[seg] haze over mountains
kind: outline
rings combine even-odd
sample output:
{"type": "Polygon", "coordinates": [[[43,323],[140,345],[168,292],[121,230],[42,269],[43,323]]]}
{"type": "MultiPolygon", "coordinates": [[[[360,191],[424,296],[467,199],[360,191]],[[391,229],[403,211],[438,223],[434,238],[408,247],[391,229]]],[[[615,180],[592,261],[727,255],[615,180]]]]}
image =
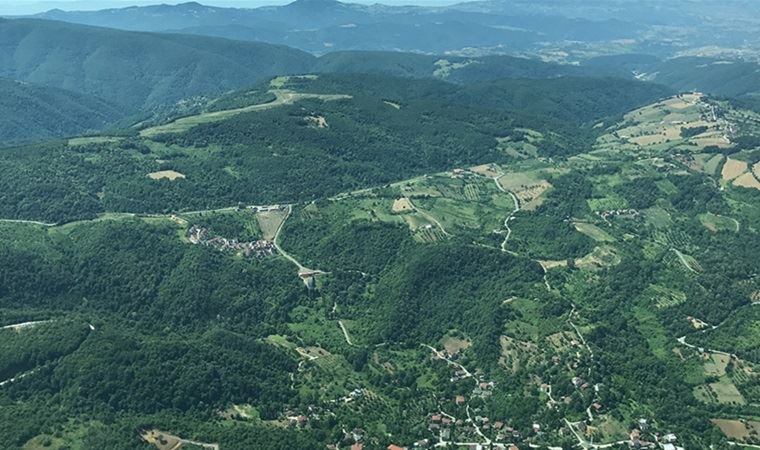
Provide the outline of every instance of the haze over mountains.
{"type": "Polygon", "coordinates": [[[512,2],[496,1],[463,3],[446,7],[394,6],[344,3],[334,0],[299,0],[286,5],[245,9],[205,6],[196,2],[90,11],[53,10],[28,18],[0,19],[0,77],[77,93],[119,107],[118,118],[139,120],[157,113],[180,112],[203,98],[251,85],[275,75],[306,73],[380,73],[403,77],[434,78],[465,84],[508,78],[548,78],[560,76],[609,76],[647,80],[682,90],[698,89],[717,94],[755,98],[760,74],[756,69],[759,21],[741,14],[749,4],[742,1],[729,2],[716,9],[714,1],[686,1],[658,3],[656,18],[634,2],[512,2]]]}
{"type": "Polygon", "coordinates": [[[751,2],[740,0],[725,2],[680,0],[673,2],[594,1],[589,2],[493,1],[462,3],[445,7],[392,6],[343,3],[336,0],[298,0],[287,5],[248,9],[205,6],[196,2],[92,11],[72,12],[51,10],[36,17],[139,31],[172,31],[283,44],[316,53],[350,49],[393,50],[438,53],[444,52],[485,53],[536,53],[548,58],[573,60],[615,49],[619,52],[644,51],[662,56],[670,55],[687,49],[708,46],[739,47],[758,44],[759,22],[743,13],[751,8],[751,2]]]}

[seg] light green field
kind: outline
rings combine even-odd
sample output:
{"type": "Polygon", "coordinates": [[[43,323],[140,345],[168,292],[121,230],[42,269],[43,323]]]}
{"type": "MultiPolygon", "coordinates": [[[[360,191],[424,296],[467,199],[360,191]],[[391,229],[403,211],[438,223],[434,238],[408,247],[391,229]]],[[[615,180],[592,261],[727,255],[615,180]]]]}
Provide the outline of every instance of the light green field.
{"type": "Polygon", "coordinates": [[[700,214],[699,219],[703,226],[704,226],[711,231],[715,232],[722,231],[729,231],[738,232],[740,228],[740,224],[736,220],[729,217],[719,215],[710,213],[700,214]]]}
{"type": "Polygon", "coordinates": [[[733,404],[743,405],[746,404],[746,400],[736,387],[727,376],[722,376],[718,382],[696,387],[694,392],[696,398],[706,403],[733,404]]]}
{"type": "Polygon", "coordinates": [[[116,143],[124,139],[120,137],[104,136],[94,136],[92,137],[81,137],[77,138],[69,139],[68,144],[70,146],[81,146],[91,144],[95,144],[116,143]]]}
{"type": "Polygon", "coordinates": [[[622,209],[628,208],[628,202],[622,197],[614,193],[610,193],[605,197],[588,199],[587,202],[591,210],[595,212],[602,211],[622,209]]]}
{"type": "Polygon", "coordinates": [[[593,239],[598,242],[614,242],[615,238],[602,229],[595,225],[590,223],[580,222],[575,222],[574,225],[577,231],[587,235],[593,239]]]}
{"type": "Polygon", "coordinates": [[[333,95],[311,94],[299,93],[288,90],[274,90],[270,92],[275,93],[276,99],[268,103],[253,105],[245,107],[207,113],[181,118],[167,124],[147,128],[140,131],[140,136],[149,138],[160,134],[171,133],[181,133],[201,124],[221,121],[239,114],[265,110],[285,105],[293,104],[300,100],[307,99],[319,99],[325,101],[332,101],[352,98],[348,95],[333,95]]]}
{"type": "Polygon", "coordinates": [[[644,211],[645,219],[647,223],[652,225],[658,228],[664,228],[670,226],[672,223],[671,215],[665,209],[658,207],[652,207],[644,211]]]}
{"type": "Polygon", "coordinates": [[[666,308],[678,305],[686,301],[686,294],[680,291],[660,285],[651,285],[642,293],[642,297],[651,302],[654,303],[657,308],[666,308]]]}
{"type": "Polygon", "coordinates": [[[271,210],[273,211],[257,212],[256,217],[264,240],[273,240],[279,228],[287,216],[287,211],[283,210],[271,210]]]}

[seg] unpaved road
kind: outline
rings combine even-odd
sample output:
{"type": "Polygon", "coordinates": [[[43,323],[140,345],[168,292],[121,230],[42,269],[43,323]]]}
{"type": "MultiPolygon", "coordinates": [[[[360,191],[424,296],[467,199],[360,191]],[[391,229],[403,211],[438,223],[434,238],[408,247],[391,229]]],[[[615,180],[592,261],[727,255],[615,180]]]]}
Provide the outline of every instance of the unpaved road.
{"type": "Polygon", "coordinates": [[[278,240],[285,223],[291,214],[292,212],[292,205],[287,205],[287,214],[280,224],[273,239],[273,244],[279,253],[298,267],[299,275],[306,274],[316,275],[321,274],[327,274],[327,272],[308,268],[303,265],[291,255],[284,251],[279,244],[278,240]]]}
{"type": "Polygon", "coordinates": [[[338,323],[342,331],[346,341],[348,345],[353,346],[355,346],[354,345],[351,340],[347,330],[342,320],[338,320],[338,323]]]}
{"type": "Polygon", "coordinates": [[[14,324],[4,326],[0,327],[0,330],[5,329],[12,329],[16,331],[42,324],[52,322],[52,320],[45,320],[41,321],[32,321],[14,324]]]}
{"type": "Polygon", "coordinates": [[[501,174],[492,178],[496,185],[499,190],[510,195],[514,203],[514,209],[507,217],[504,221],[504,226],[507,231],[507,235],[501,245],[502,252],[507,252],[506,246],[511,236],[512,231],[509,225],[509,221],[511,221],[516,213],[520,211],[519,202],[517,198],[512,192],[505,189],[498,181],[505,174],[501,174]]]}

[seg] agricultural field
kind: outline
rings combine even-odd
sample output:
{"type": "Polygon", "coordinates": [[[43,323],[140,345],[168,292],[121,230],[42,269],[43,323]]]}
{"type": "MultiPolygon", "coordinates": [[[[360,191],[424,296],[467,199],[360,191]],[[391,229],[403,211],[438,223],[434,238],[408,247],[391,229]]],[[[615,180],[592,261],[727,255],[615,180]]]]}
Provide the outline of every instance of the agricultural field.
{"type": "Polygon", "coordinates": [[[712,419],[712,422],[719,427],[722,432],[731,440],[750,444],[758,442],[758,437],[760,434],[760,422],[742,419],[712,419]]]}
{"type": "Polygon", "coordinates": [[[596,141],[599,149],[659,152],[676,149],[692,152],[697,152],[708,147],[728,148],[733,145],[727,136],[728,132],[726,122],[718,119],[715,113],[721,106],[706,99],[701,93],[678,95],[633,111],[625,115],[622,122],[617,126],[607,130],[609,133],[602,136],[596,141]]]}

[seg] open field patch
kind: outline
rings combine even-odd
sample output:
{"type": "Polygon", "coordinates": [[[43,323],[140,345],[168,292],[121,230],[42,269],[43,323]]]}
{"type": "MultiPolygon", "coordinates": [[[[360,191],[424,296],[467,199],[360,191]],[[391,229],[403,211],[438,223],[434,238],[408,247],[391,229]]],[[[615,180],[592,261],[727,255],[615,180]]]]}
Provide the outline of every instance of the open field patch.
{"type": "Polygon", "coordinates": [[[746,404],[746,400],[733,383],[728,377],[724,376],[718,382],[710,383],[706,385],[698,386],[695,390],[695,396],[700,400],[706,403],[731,404],[736,404],[741,405],[746,404]]]}
{"type": "Polygon", "coordinates": [[[714,155],[704,163],[704,170],[707,174],[714,175],[717,173],[719,167],[723,160],[723,155],[714,155]]]}
{"type": "Polygon", "coordinates": [[[729,357],[726,355],[710,353],[703,355],[703,368],[705,375],[721,377],[726,375],[726,369],[730,361],[729,357]]]}
{"type": "Polygon", "coordinates": [[[180,450],[186,447],[199,447],[211,450],[219,450],[219,444],[202,443],[181,438],[155,429],[143,431],[140,435],[144,441],[154,446],[159,450],[180,450]]]}
{"type": "Polygon", "coordinates": [[[68,140],[68,146],[82,146],[92,144],[99,144],[116,143],[124,139],[120,137],[108,136],[94,136],[90,137],[83,137],[73,138],[68,140]]]}
{"type": "Polygon", "coordinates": [[[442,345],[446,352],[450,355],[454,355],[470,347],[472,343],[469,339],[456,337],[455,336],[447,335],[442,340],[442,345]]]}
{"type": "Polygon", "coordinates": [[[599,227],[593,224],[585,222],[575,222],[574,225],[577,231],[586,235],[598,242],[614,242],[615,238],[605,231],[599,227]]]}
{"type": "Polygon", "coordinates": [[[742,174],[747,171],[748,164],[744,161],[729,158],[728,157],[722,168],[721,172],[721,176],[723,180],[728,181],[732,180],[738,177],[742,174]]]}
{"type": "Polygon", "coordinates": [[[754,442],[758,442],[758,436],[760,433],[760,422],[742,419],[712,419],[711,422],[717,426],[726,436],[728,438],[735,441],[749,443],[754,442]]]}
{"type": "Polygon", "coordinates": [[[392,207],[392,213],[402,213],[414,211],[414,207],[408,197],[405,197],[394,200],[392,207]]]}
{"type": "Polygon", "coordinates": [[[658,309],[666,308],[678,305],[686,301],[687,297],[685,293],[662,285],[652,284],[646,288],[642,294],[643,297],[653,302],[658,309]]]}
{"type": "Polygon", "coordinates": [[[731,231],[738,232],[740,228],[739,222],[732,218],[720,215],[709,213],[699,214],[699,219],[703,226],[712,232],[725,231],[731,231]]]}
{"type": "Polygon", "coordinates": [[[166,179],[173,181],[179,179],[183,179],[187,177],[183,174],[173,170],[163,170],[165,171],[160,171],[149,173],[147,176],[153,180],[166,179]]]}
{"type": "Polygon", "coordinates": [[[167,124],[147,128],[140,131],[140,136],[150,138],[161,134],[170,133],[180,133],[201,124],[221,121],[239,114],[264,110],[285,105],[289,105],[304,99],[319,99],[325,101],[332,101],[351,98],[351,96],[335,94],[336,95],[314,94],[299,93],[288,90],[278,90],[270,91],[275,94],[276,99],[270,102],[226,110],[210,112],[181,118],[167,124]]]}
{"type": "Polygon", "coordinates": [[[288,214],[286,209],[280,209],[272,209],[264,211],[257,211],[256,216],[264,240],[273,240],[278,230],[288,214]]]}
{"type": "Polygon", "coordinates": [[[521,205],[522,209],[529,210],[535,210],[543,201],[543,195],[553,186],[545,179],[543,179],[541,174],[536,172],[518,172],[516,173],[508,173],[498,179],[498,183],[506,190],[514,193],[521,205]]]}
{"type": "Polygon", "coordinates": [[[472,167],[469,170],[475,173],[489,178],[493,178],[501,174],[490,164],[485,164],[472,167]]]}
{"type": "Polygon", "coordinates": [[[735,186],[747,188],[760,189],[760,182],[752,172],[747,172],[734,179],[732,184],[735,186]]]}
{"type": "Polygon", "coordinates": [[[587,255],[575,261],[576,267],[587,268],[593,268],[610,267],[620,263],[621,259],[617,251],[614,247],[607,245],[603,246],[595,247],[593,251],[587,255]]]}

